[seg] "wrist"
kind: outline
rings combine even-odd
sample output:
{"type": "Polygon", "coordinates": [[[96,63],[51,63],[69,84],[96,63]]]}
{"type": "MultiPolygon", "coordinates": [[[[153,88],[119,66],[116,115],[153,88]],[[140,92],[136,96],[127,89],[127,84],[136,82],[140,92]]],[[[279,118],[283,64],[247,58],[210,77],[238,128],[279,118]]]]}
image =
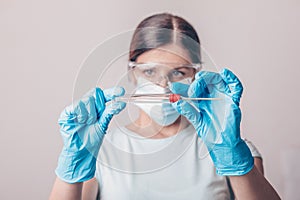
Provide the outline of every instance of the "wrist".
{"type": "Polygon", "coordinates": [[[221,144],[217,144],[210,149],[210,154],[216,168],[216,173],[220,175],[227,176],[237,176],[246,174],[251,171],[254,165],[254,159],[252,156],[251,152],[246,143],[242,140],[240,140],[236,145],[227,147],[221,144]]]}
{"type": "Polygon", "coordinates": [[[88,150],[84,149],[81,150],[77,152],[71,152],[64,148],[63,149],[58,160],[58,164],[56,169],[55,172],[58,177],[65,182],[70,183],[77,183],[86,181],[91,179],[94,177],[96,169],[96,157],[93,156],[88,150]]]}

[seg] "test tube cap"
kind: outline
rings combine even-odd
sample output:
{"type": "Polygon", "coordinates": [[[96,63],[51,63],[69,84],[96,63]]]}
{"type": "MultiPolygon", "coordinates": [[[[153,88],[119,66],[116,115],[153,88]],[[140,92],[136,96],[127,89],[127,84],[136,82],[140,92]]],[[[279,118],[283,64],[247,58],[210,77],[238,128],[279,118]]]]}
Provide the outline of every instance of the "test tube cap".
{"type": "Polygon", "coordinates": [[[170,94],[169,99],[170,102],[172,103],[176,102],[181,99],[181,96],[178,94],[170,94]]]}

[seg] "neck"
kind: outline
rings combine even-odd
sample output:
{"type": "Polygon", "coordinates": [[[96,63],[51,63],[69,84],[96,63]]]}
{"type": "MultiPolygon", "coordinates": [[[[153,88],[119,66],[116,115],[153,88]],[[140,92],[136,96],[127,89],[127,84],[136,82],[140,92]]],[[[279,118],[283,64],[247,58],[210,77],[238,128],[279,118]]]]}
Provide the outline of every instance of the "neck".
{"type": "Polygon", "coordinates": [[[142,111],[141,111],[138,119],[134,122],[128,125],[127,128],[132,131],[144,137],[155,139],[166,138],[172,136],[176,134],[180,131],[185,128],[189,125],[189,122],[185,118],[181,116],[173,123],[167,126],[162,126],[154,122],[147,114],[142,111]]]}

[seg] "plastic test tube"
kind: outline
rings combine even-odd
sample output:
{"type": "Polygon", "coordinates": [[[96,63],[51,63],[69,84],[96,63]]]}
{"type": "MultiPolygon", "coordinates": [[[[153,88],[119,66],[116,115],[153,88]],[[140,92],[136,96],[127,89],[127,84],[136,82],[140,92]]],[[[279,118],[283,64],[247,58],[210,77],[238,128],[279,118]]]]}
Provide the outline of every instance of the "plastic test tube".
{"type": "Polygon", "coordinates": [[[129,94],[119,97],[117,97],[113,100],[118,101],[132,102],[141,103],[151,103],[164,102],[168,102],[173,103],[181,99],[183,100],[190,101],[208,100],[212,101],[213,100],[220,100],[223,98],[197,98],[183,97],[178,94],[138,94],[128,95],[129,94]]]}

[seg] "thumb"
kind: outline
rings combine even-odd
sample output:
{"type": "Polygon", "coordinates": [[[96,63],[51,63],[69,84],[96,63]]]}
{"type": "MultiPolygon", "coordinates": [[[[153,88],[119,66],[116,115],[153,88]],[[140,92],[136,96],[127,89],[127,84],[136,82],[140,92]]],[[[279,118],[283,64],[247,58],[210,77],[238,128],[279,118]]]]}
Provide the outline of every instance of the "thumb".
{"type": "Polygon", "coordinates": [[[112,102],[110,105],[106,106],[106,107],[98,121],[96,125],[99,131],[98,134],[105,134],[109,124],[113,116],[119,113],[126,107],[126,103],[125,102],[117,101],[116,102],[112,102]]]}
{"type": "Polygon", "coordinates": [[[189,120],[192,124],[196,130],[197,130],[200,124],[202,124],[203,117],[201,112],[197,111],[197,109],[191,104],[186,101],[184,101],[180,99],[176,102],[172,103],[172,105],[175,109],[178,112],[189,120]]]}
{"type": "Polygon", "coordinates": [[[172,82],[174,83],[170,83],[169,86],[169,87],[172,92],[172,93],[181,95],[182,96],[186,97],[188,96],[188,92],[187,94],[190,85],[178,82],[172,82]]]}
{"type": "Polygon", "coordinates": [[[115,87],[103,90],[100,90],[102,89],[96,87],[96,88],[93,89],[92,93],[95,99],[95,105],[97,113],[97,117],[100,118],[103,112],[104,112],[105,104],[110,101],[116,97],[124,95],[125,91],[124,88],[120,87],[115,87]]]}
{"type": "Polygon", "coordinates": [[[243,92],[243,87],[241,82],[238,78],[234,73],[227,69],[223,69],[220,74],[223,78],[224,81],[228,84],[229,88],[229,90],[228,95],[232,97],[233,100],[238,106],[243,92]]]}

